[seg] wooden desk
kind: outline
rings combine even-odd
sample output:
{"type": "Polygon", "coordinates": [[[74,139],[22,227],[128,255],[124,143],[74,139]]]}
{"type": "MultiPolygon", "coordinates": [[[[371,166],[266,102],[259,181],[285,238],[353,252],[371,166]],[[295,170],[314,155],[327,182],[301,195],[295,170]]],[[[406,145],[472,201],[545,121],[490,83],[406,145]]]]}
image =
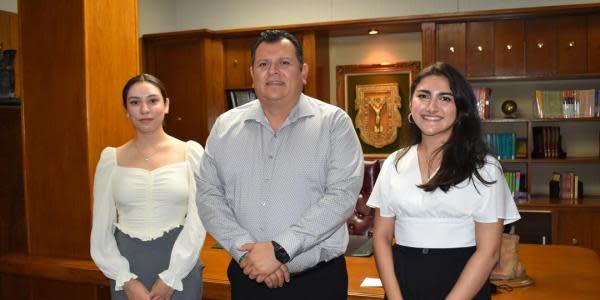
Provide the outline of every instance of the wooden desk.
{"type": "MultiPolygon", "coordinates": [[[[591,249],[571,246],[553,245],[544,246],[538,245],[522,244],[519,248],[521,261],[524,265],[527,272],[535,281],[534,285],[522,288],[517,288],[510,292],[505,292],[493,295],[493,300],[520,299],[600,299],[600,257],[591,249]]],[[[202,259],[205,265],[204,276],[204,299],[230,299],[230,289],[226,274],[226,269],[231,258],[224,250],[210,248],[215,243],[212,238],[208,237],[202,253],[202,259]]],[[[383,288],[363,288],[359,285],[365,277],[378,277],[373,257],[346,257],[349,276],[349,299],[354,300],[383,299],[383,288]]]]}

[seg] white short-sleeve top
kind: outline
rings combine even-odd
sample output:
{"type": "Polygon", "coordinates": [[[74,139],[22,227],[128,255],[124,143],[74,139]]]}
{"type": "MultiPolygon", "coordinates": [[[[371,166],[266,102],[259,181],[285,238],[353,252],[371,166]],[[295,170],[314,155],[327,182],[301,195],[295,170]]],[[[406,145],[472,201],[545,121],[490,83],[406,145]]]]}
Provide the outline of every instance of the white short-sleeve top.
{"type": "Polygon", "coordinates": [[[485,185],[475,178],[471,180],[467,179],[445,192],[438,188],[432,192],[427,192],[416,186],[422,183],[417,154],[416,144],[395,164],[395,159],[398,151],[390,155],[385,161],[367,205],[379,209],[381,217],[395,217],[395,238],[397,244],[410,247],[423,248],[448,248],[469,247],[475,245],[475,222],[484,223],[492,223],[504,218],[504,224],[509,224],[521,218],[505,180],[500,164],[496,159],[489,155],[485,158],[486,162],[478,171],[486,181],[496,181],[492,184],[485,185]]]}

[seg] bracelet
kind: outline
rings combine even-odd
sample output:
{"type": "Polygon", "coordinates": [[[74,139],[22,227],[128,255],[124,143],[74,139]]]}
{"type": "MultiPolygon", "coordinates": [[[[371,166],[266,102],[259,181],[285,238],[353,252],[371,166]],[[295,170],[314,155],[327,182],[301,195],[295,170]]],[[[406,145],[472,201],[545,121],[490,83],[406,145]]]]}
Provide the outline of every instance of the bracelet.
{"type": "Polygon", "coordinates": [[[241,264],[245,257],[247,253],[246,251],[240,258],[238,262],[239,263],[241,264]]]}

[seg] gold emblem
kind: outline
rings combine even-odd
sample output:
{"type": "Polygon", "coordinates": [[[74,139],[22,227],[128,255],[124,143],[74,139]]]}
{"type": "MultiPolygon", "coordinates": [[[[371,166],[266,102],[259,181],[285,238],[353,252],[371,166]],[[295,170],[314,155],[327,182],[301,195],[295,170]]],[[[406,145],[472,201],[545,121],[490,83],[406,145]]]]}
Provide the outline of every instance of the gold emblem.
{"type": "Polygon", "coordinates": [[[355,119],[355,123],[360,132],[359,136],[363,142],[376,148],[381,148],[394,142],[397,138],[397,129],[402,126],[400,110],[401,106],[401,100],[397,83],[388,83],[384,84],[357,85],[356,90],[355,109],[358,111],[355,119]]]}

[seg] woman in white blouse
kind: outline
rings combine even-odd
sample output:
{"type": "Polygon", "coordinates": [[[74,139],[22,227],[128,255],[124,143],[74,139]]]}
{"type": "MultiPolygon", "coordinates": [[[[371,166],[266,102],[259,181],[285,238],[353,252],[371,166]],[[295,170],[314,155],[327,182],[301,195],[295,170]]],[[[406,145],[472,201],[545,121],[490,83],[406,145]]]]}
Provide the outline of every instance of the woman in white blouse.
{"type": "Polygon", "coordinates": [[[94,182],[94,205],[91,238],[91,256],[101,271],[110,279],[112,299],[201,299],[202,287],[202,266],[199,260],[199,253],[204,241],[206,232],[198,216],[195,201],[194,171],[203,153],[202,147],[194,141],[183,142],[166,134],[163,128],[163,120],[169,109],[169,100],[164,87],[160,80],[150,74],[141,74],[130,79],[124,87],[122,96],[127,115],[136,131],[134,138],[118,148],[108,147],[104,149],[97,166],[94,182]]]}
{"type": "Polygon", "coordinates": [[[409,105],[410,112],[405,123],[408,128],[406,146],[387,158],[368,202],[369,206],[376,208],[374,232],[374,245],[377,268],[384,287],[387,299],[490,299],[490,291],[487,283],[490,273],[498,259],[503,225],[516,221],[520,217],[505,180],[499,162],[489,154],[488,149],[481,136],[481,128],[474,95],[468,82],[450,64],[436,63],[422,71],[412,84],[409,105]]]}

